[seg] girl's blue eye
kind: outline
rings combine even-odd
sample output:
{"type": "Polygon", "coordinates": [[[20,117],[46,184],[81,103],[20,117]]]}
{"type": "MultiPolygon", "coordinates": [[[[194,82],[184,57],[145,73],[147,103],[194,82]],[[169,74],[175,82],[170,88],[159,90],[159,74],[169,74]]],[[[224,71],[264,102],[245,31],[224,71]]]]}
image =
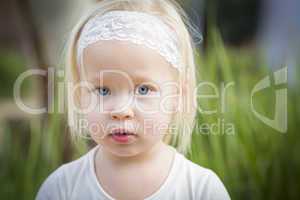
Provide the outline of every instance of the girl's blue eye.
{"type": "Polygon", "coordinates": [[[149,89],[149,87],[145,85],[140,85],[138,88],[138,93],[142,95],[146,95],[148,93],[149,89]]]}
{"type": "Polygon", "coordinates": [[[110,92],[109,88],[105,87],[101,87],[97,88],[97,89],[100,95],[105,96],[109,94],[110,94],[110,92]]]}

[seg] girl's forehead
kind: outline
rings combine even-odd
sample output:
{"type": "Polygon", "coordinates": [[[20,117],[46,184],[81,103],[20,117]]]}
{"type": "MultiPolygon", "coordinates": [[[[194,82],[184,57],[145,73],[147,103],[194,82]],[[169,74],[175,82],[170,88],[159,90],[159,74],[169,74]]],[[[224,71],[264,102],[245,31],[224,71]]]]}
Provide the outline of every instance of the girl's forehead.
{"type": "Polygon", "coordinates": [[[89,80],[93,81],[93,82],[118,85],[122,86],[123,84],[127,85],[127,83],[150,83],[159,86],[167,84],[173,84],[178,83],[173,79],[171,75],[161,74],[163,73],[160,74],[156,71],[152,71],[152,72],[148,70],[147,71],[137,70],[131,70],[131,67],[128,67],[126,71],[121,70],[117,67],[110,67],[112,68],[102,69],[100,70],[92,76],[91,76],[89,80]]]}
{"type": "Polygon", "coordinates": [[[122,82],[127,80],[138,81],[144,81],[155,82],[159,82],[160,76],[151,76],[151,74],[144,73],[142,71],[134,70],[130,70],[131,67],[128,67],[126,71],[123,70],[118,67],[109,67],[111,68],[103,69],[99,70],[98,72],[93,75],[95,76],[93,76],[95,80],[102,80],[106,82],[111,81],[115,81],[116,84],[120,84],[120,82],[116,82],[116,81],[120,81],[122,82]],[[139,73],[140,72],[141,72],[143,73],[139,73]]]}
{"type": "Polygon", "coordinates": [[[128,42],[124,41],[100,41],[87,47],[84,52],[83,56],[83,65],[88,77],[89,76],[97,77],[100,73],[112,71],[112,73],[106,73],[107,77],[115,75],[119,73],[124,73],[129,76],[134,77],[138,79],[170,79],[174,78],[174,74],[178,73],[176,69],[169,64],[162,56],[155,51],[146,47],[128,42]]]}

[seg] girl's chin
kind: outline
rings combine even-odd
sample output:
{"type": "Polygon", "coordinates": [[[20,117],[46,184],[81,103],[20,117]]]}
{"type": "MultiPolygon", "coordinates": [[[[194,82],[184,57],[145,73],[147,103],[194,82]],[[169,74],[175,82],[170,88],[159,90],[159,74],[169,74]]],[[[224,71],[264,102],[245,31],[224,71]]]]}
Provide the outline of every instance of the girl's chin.
{"type": "Polygon", "coordinates": [[[128,147],[121,146],[115,147],[117,146],[113,146],[111,147],[107,147],[109,152],[116,157],[122,158],[131,157],[135,156],[141,153],[142,152],[144,151],[142,150],[132,146],[131,147],[127,146],[128,147]]]}

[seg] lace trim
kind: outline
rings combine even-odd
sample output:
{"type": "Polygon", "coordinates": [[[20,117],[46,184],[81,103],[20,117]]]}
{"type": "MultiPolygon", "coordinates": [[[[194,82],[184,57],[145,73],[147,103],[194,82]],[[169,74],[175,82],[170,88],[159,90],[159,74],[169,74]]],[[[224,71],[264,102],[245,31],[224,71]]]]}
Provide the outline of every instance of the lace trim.
{"type": "Polygon", "coordinates": [[[149,48],[155,50],[177,69],[179,69],[180,57],[177,40],[175,33],[170,27],[155,16],[150,14],[133,11],[111,11],[103,15],[96,16],[86,23],[78,42],[78,59],[79,61],[83,51],[87,46],[100,40],[112,40],[129,41],[140,45],[144,45],[149,48]]]}

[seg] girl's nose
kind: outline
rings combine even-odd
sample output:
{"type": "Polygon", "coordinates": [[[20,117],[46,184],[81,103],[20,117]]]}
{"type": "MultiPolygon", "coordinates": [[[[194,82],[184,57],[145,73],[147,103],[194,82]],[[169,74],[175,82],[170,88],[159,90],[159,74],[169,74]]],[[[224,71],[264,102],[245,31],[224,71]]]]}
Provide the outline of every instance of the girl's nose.
{"type": "Polygon", "coordinates": [[[128,108],[126,110],[118,111],[112,111],[111,114],[111,118],[115,120],[128,120],[133,118],[134,117],[134,113],[132,109],[128,108]]]}

